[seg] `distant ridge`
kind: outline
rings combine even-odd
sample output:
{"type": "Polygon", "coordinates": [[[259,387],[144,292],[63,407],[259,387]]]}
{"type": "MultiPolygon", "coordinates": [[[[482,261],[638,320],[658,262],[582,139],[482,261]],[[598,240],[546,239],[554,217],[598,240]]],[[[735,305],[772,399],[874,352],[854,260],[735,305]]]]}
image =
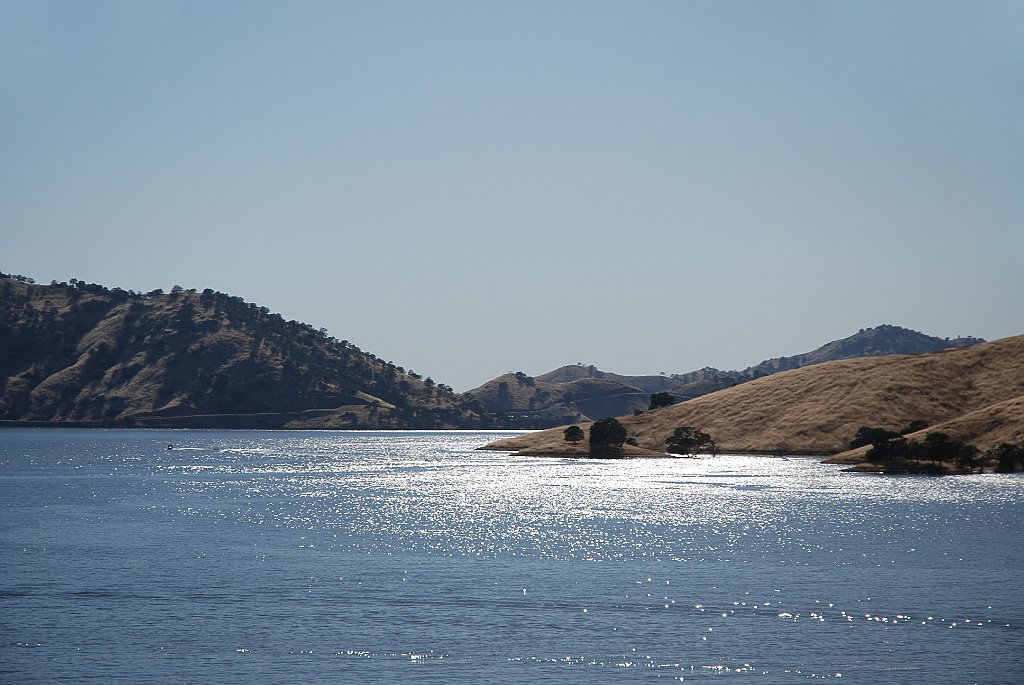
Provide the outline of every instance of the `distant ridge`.
{"type": "Polygon", "coordinates": [[[883,325],[864,329],[844,339],[830,342],[810,352],[766,360],[741,371],[725,371],[709,367],[686,373],[633,376],[616,374],[581,364],[567,365],[533,378],[521,372],[502,375],[467,393],[489,412],[510,414],[533,423],[534,427],[551,426],[647,410],[652,393],[669,392],[678,403],[779,372],[849,358],[903,354],[915,354],[971,346],[985,341],[976,337],[940,338],[893,325],[883,325]]]}
{"type": "Polygon", "coordinates": [[[0,275],[0,421],[17,424],[248,428],[490,428],[490,419],[468,400],[460,397],[446,386],[363,351],[348,341],[335,339],[309,325],[289,320],[237,297],[207,289],[201,292],[176,287],[169,292],[136,293],[78,281],[38,285],[23,277],[0,275]]]}
{"type": "MultiPolygon", "coordinates": [[[[664,451],[668,436],[679,426],[693,426],[712,435],[721,451],[831,454],[839,463],[857,463],[864,460],[864,448],[848,451],[849,443],[860,426],[874,426],[897,432],[917,420],[928,426],[907,436],[922,439],[928,432],[942,432],[985,450],[1003,442],[1024,443],[1024,335],[964,347],[917,355],[879,355],[826,362],[770,375],[669,407],[619,419],[641,448],[664,451]]],[[[489,448],[515,450],[528,454],[555,454],[566,450],[561,428],[557,428],[493,443],[489,448]]]]}
{"type": "Polygon", "coordinates": [[[722,371],[708,367],[683,374],[635,376],[618,375],[580,364],[563,367],[533,379],[522,372],[505,374],[462,396],[448,387],[328,335],[325,330],[284,318],[242,298],[214,291],[179,288],[142,293],[78,281],[40,285],[25,277],[0,274],[0,425],[50,425],[251,428],[540,428],[647,410],[652,392],[670,392],[678,403],[784,371],[846,358],[871,357],[977,345],[980,338],[941,339],[895,326],[870,328],[805,354],[768,360],[742,371],[722,371]]]}
{"type": "Polygon", "coordinates": [[[749,377],[758,377],[772,373],[836,360],[870,356],[905,354],[918,354],[969,346],[984,342],[984,339],[974,337],[940,338],[893,325],[881,325],[874,328],[863,329],[857,333],[841,340],[831,342],[805,354],[766,360],[743,371],[749,377]]]}

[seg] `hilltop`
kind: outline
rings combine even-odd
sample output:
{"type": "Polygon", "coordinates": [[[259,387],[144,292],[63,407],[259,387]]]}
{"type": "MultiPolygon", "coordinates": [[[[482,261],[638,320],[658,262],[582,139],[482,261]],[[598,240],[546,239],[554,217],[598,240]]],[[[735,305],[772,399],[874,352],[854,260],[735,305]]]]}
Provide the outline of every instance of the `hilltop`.
{"type": "Polygon", "coordinates": [[[314,428],[489,428],[489,419],[470,401],[455,394],[451,388],[379,358],[310,325],[286,320],[266,308],[208,288],[201,292],[174,287],[171,292],[136,293],[78,281],[38,285],[23,277],[1,276],[0,281],[0,421],[23,424],[144,426],[149,427],[314,428]]]}
{"type": "Polygon", "coordinates": [[[560,382],[551,382],[527,376],[521,371],[502,375],[465,394],[479,403],[486,411],[507,416],[519,426],[537,428],[561,425],[592,416],[597,417],[619,415],[640,407],[646,408],[650,401],[649,392],[613,379],[587,375],[560,382]]]}
{"type": "Polygon", "coordinates": [[[725,371],[709,367],[685,373],[632,376],[603,371],[581,363],[564,366],[533,378],[522,372],[504,374],[467,393],[487,411],[511,416],[530,427],[547,427],[611,416],[624,415],[648,409],[652,393],[668,392],[679,403],[779,372],[844,359],[905,354],[915,354],[970,346],[984,341],[980,338],[968,337],[943,339],[897,326],[882,325],[877,327],[864,329],[846,338],[828,343],[808,353],[765,360],[741,371],[725,371]]]}
{"type": "MultiPolygon", "coordinates": [[[[619,419],[641,448],[664,451],[667,437],[679,426],[693,426],[710,434],[722,452],[776,452],[833,455],[832,462],[862,463],[865,449],[847,451],[851,440],[860,426],[875,426],[898,432],[912,422],[921,420],[928,428],[909,434],[908,438],[922,438],[930,432],[942,432],[985,450],[1003,442],[1024,443],[1024,335],[955,349],[916,355],[891,355],[864,357],[828,362],[773,374],[669,407],[619,419]]],[[[514,450],[527,454],[556,453],[565,443],[559,428],[492,443],[488,448],[514,450]]]]}

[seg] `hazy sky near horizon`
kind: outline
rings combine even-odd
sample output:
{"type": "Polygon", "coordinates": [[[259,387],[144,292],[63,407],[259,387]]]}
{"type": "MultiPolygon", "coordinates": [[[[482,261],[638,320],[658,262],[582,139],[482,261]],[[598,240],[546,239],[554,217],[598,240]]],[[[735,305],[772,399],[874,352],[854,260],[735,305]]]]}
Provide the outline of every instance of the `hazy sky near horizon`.
{"type": "Polygon", "coordinates": [[[701,367],[742,368],[773,356],[799,353],[867,327],[889,322],[937,335],[995,338],[1024,333],[1024,10],[1022,2],[747,2],[637,1],[393,2],[57,2],[0,0],[0,270],[45,282],[75,278],[126,289],[215,288],[308,323],[462,392],[510,369],[536,375],[577,360],[619,373],[683,372],[701,367]]]}

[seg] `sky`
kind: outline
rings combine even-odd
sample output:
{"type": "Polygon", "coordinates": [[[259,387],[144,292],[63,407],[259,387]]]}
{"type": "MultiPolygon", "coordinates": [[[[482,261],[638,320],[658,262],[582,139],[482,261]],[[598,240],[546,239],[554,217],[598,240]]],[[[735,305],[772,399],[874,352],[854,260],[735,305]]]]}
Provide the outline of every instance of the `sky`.
{"type": "Polygon", "coordinates": [[[622,374],[680,373],[706,366],[738,370],[772,357],[801,353],[871,326],[891,323],[939,336],[973,335],[989,339],[1024,334],[1024,3],[1015,1],[714,2],[625,0],[177,2],[0,0],[0,270],[45,282],[75,279],[138,291],[209,287],[255,302],[464,392],[510,370],[535,375],[578,361],[622,374]]]}

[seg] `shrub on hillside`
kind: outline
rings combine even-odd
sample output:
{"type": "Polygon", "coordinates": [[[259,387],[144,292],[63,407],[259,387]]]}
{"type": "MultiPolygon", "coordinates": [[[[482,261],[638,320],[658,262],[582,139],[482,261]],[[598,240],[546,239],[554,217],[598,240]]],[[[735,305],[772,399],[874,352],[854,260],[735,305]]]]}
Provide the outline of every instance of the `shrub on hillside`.
{"type": "Polygon", "coordinates": [[[583,440],[585,436],[583,431],[578,425],[571,425],[564,430],[564,437],[565,441],[575,444],[583,440]]]}

